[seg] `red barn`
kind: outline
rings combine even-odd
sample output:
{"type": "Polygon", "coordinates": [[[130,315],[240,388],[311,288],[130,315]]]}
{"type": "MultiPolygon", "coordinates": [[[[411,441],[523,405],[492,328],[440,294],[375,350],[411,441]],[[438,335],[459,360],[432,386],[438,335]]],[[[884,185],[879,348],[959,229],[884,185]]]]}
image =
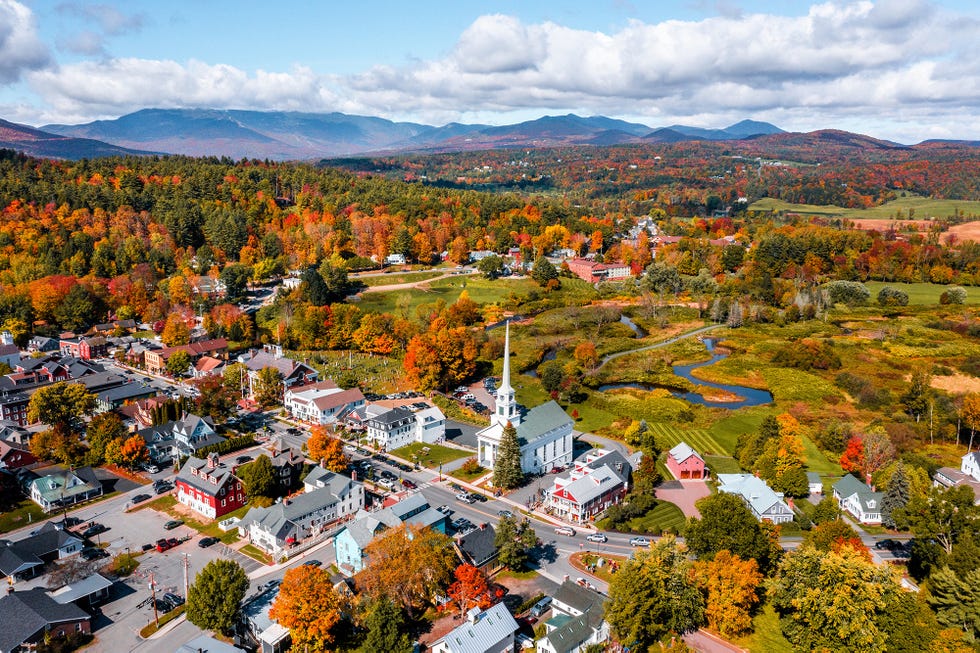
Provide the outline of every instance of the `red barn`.
{"type": "Polygon", "coordinates": [[[705,463],[702,457],[689,446],[685,443],[681,442],[669,451],[666,461],[666,466],[676,479],[702,479],[706,477],[705,463]]]}
{"type": "Polygon", "coordinates": [[[245,490],[240,480],[234,474],[234,469],[230,466],[220,462],[217,453],[211,453],[206,460],[190,456],[176,477],[176,486],[177,500],[200,514],[211,519],[216,519],[245,505],[247,499],[245,490]]]}

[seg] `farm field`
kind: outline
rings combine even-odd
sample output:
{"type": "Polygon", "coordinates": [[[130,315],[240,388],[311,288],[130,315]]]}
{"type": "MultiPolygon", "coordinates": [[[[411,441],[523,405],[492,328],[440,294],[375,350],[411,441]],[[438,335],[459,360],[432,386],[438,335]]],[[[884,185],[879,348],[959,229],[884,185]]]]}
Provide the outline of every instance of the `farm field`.
{"type": "MultiPolygon", "coordinates": [[[[865,284],[871,292],[871,301],[874,302],[881,289],[886,286],[902,291],[908,294],[910,305],[925,306],[934,306],[940,304],[940,296],[949,286],[941,284],[923,283],[889,283],[869,281],[865,284]]],[[[976,305],[980,303],[980,290],[966,287],[967,295],[966,304],[976,305]]]]}
{"type": "Polygon", "coordinates": [[[980,202],[963,200],[937,200],[925,197],[909,196],[895,199],[882,205],[865,209],[852,209],[831,205],[794,204],[773,198],[763,198],[750,205],[749,211],[766,211],[789,212],[813,215],[832,216],[855,220],[877,219],[882,220],[897,220],[909,219],[909,211],[912,210],[912,220],[918,222],[930,217],[980,216],[980,202]]]}
{"type": "Polygon", "coordinates": [[[706,429],[679,429],[668,424],[656,423],[648,425],[650,432],[654,434],[659,447],[664,451],[668,451],[681,441],[685,442],[698,452],[702,454],[716,455],[720,454],[730,456],[732,452],[721,445],[706,429]]]}

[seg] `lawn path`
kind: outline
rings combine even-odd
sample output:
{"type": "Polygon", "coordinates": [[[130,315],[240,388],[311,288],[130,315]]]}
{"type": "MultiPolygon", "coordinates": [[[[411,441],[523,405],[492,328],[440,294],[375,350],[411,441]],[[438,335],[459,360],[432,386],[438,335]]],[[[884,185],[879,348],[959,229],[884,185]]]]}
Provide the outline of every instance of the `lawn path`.
{"type": "Polygon", "coordinates": [[[661,342],[634,349],[612,353],[604,357],[596,368],[597,371],[610,361],[622,356],[639,352],[665,347],[680,341],[686,339],[726,326],[722,324],[704,326],[661,342]]]}

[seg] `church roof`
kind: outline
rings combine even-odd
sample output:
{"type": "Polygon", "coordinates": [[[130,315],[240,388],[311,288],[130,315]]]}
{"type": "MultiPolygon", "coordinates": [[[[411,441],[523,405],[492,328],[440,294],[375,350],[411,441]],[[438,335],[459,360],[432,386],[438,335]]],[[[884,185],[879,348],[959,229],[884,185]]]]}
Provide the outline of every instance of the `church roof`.
{"type": "Polygon", "coordinates": [[[572,424],[572,420],[556,401],[552,400],[528,411],[525,417],[517,427],[517,434],[522,445],[533,442],[559,426],[572,424]]]}

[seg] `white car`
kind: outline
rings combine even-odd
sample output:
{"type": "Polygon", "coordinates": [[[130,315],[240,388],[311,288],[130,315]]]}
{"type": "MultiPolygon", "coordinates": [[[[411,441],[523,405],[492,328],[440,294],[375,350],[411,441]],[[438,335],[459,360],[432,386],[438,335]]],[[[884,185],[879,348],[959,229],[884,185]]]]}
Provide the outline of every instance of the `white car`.
{"type": "Polygon", "coordinates": [[[634,537],[629,540],[629,544],[634,547],[639,546],[646,547],[650,545],[650,541],[645,537],[640,536],[638,537],[634,537]]]}
{"type": "Polygon", "coordinates": [[[556,528],[555,529],[555,533],[559,535],[564,535],[573,537],[577,534],[573,528],[565,526],[561,526],[556,528]]]}
{"type": "Polygon", "coordinates": [[[609,540],[606,535],[602,533],[592,533],[587,536],[586,539],[591,542],[605,543],[609,540]]]}

